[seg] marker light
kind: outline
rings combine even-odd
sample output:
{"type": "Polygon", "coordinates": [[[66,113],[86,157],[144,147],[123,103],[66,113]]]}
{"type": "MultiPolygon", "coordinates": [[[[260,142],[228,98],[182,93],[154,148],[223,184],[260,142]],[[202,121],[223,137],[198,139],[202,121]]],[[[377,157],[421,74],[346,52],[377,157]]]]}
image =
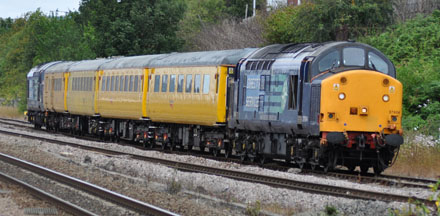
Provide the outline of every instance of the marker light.
{"type": "Polygon", "coordinates": [[[367,111],[367,108],[363,107],[361,110],[362,113],[367,113],[368,109],[367,111]]]}
{"type": "Polygon", "coordinates": [[[338,96],[338,97],[340,100],[344,100],[345,98],[345,94],[344,93],[340,93],[338,96]]]}
{"type": "Polygon", "coordinates": [[[382,98],[384,102],[388,102],[390,98],[389,97],[388,95],[383,95],[383,98],[382,98]]]}

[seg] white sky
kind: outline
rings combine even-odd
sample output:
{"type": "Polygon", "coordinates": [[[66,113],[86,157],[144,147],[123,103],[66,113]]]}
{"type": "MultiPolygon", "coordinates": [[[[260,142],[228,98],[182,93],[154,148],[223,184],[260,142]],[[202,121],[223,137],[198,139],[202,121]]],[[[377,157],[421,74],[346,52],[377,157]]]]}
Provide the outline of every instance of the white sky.
{"type": "Polygon", "coordinates": [[[35,12],[39,8],[44,14],[48,14],[52,11],[55,12],[58,8],[58,15],[64,15],[64,12],[73,11],[77,11],[79,6],[80,0],[0,0],[0,17],[3,18],[11,17],[12,18],[17,18],[22,17],[28,12],[35,12]]]}

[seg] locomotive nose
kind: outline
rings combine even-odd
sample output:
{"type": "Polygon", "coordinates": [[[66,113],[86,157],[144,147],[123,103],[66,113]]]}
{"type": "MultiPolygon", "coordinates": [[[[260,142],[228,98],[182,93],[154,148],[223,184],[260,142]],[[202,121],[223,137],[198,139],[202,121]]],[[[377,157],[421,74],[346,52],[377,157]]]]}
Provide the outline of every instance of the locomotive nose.
{"type": "Polygon", "coordinates": [[[389,134],[399,133],[401,129],[402,91],[402,86],[400,82],[393,78],[382,73],[365,70],[353,70],[334,75],[322,81],[321,86],[320,125],[320,131],[325,132],[345,132],[349,131],[368,132],[373,132],[389,134]]]}

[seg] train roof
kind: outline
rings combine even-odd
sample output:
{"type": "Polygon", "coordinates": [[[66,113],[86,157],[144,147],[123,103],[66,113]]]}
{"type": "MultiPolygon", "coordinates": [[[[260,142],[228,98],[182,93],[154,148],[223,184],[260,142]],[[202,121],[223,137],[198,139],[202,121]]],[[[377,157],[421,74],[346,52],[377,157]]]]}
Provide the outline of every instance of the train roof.
{"type": "Polygon", "coordinates": [[[164,54],[124,57],[120,57],[101,59],[92,60],[74,61],[76,62],[68,61],[59,63],[48,68],[47,73],[65,72],[86,71],[107,70],[112,69],[135,68],[160,67],[193,66],[203,66],[226,65],[236,65],[240,59],[246,57],[256,50],[256,48],[246,48],[244,49],[213,51],[193,52],[164,54]]]}

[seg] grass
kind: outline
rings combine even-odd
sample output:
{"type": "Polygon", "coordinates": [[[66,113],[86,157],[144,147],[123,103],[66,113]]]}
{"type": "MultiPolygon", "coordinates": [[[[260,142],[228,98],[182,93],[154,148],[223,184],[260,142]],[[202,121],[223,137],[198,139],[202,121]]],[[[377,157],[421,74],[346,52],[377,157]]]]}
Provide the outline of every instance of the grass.
{"type": "Polygon", "coordinates": [[[3,118],[21,119],[24,119],[24,114],[19,112],[17,107],[7,106],[0,106],[0,117],[3,118]]]}
{"type": "Polygon", "coordinates": [[[405,135],[405,143],[401,147],[398,157],[394,165],[386,170],[383,174],[401,175],[419,177],[440,179],[440,144],[432,145],[430,146],[425,143],[427,141],[415,141],[415,136],[418,134],[410,132],[405,135]]]}

